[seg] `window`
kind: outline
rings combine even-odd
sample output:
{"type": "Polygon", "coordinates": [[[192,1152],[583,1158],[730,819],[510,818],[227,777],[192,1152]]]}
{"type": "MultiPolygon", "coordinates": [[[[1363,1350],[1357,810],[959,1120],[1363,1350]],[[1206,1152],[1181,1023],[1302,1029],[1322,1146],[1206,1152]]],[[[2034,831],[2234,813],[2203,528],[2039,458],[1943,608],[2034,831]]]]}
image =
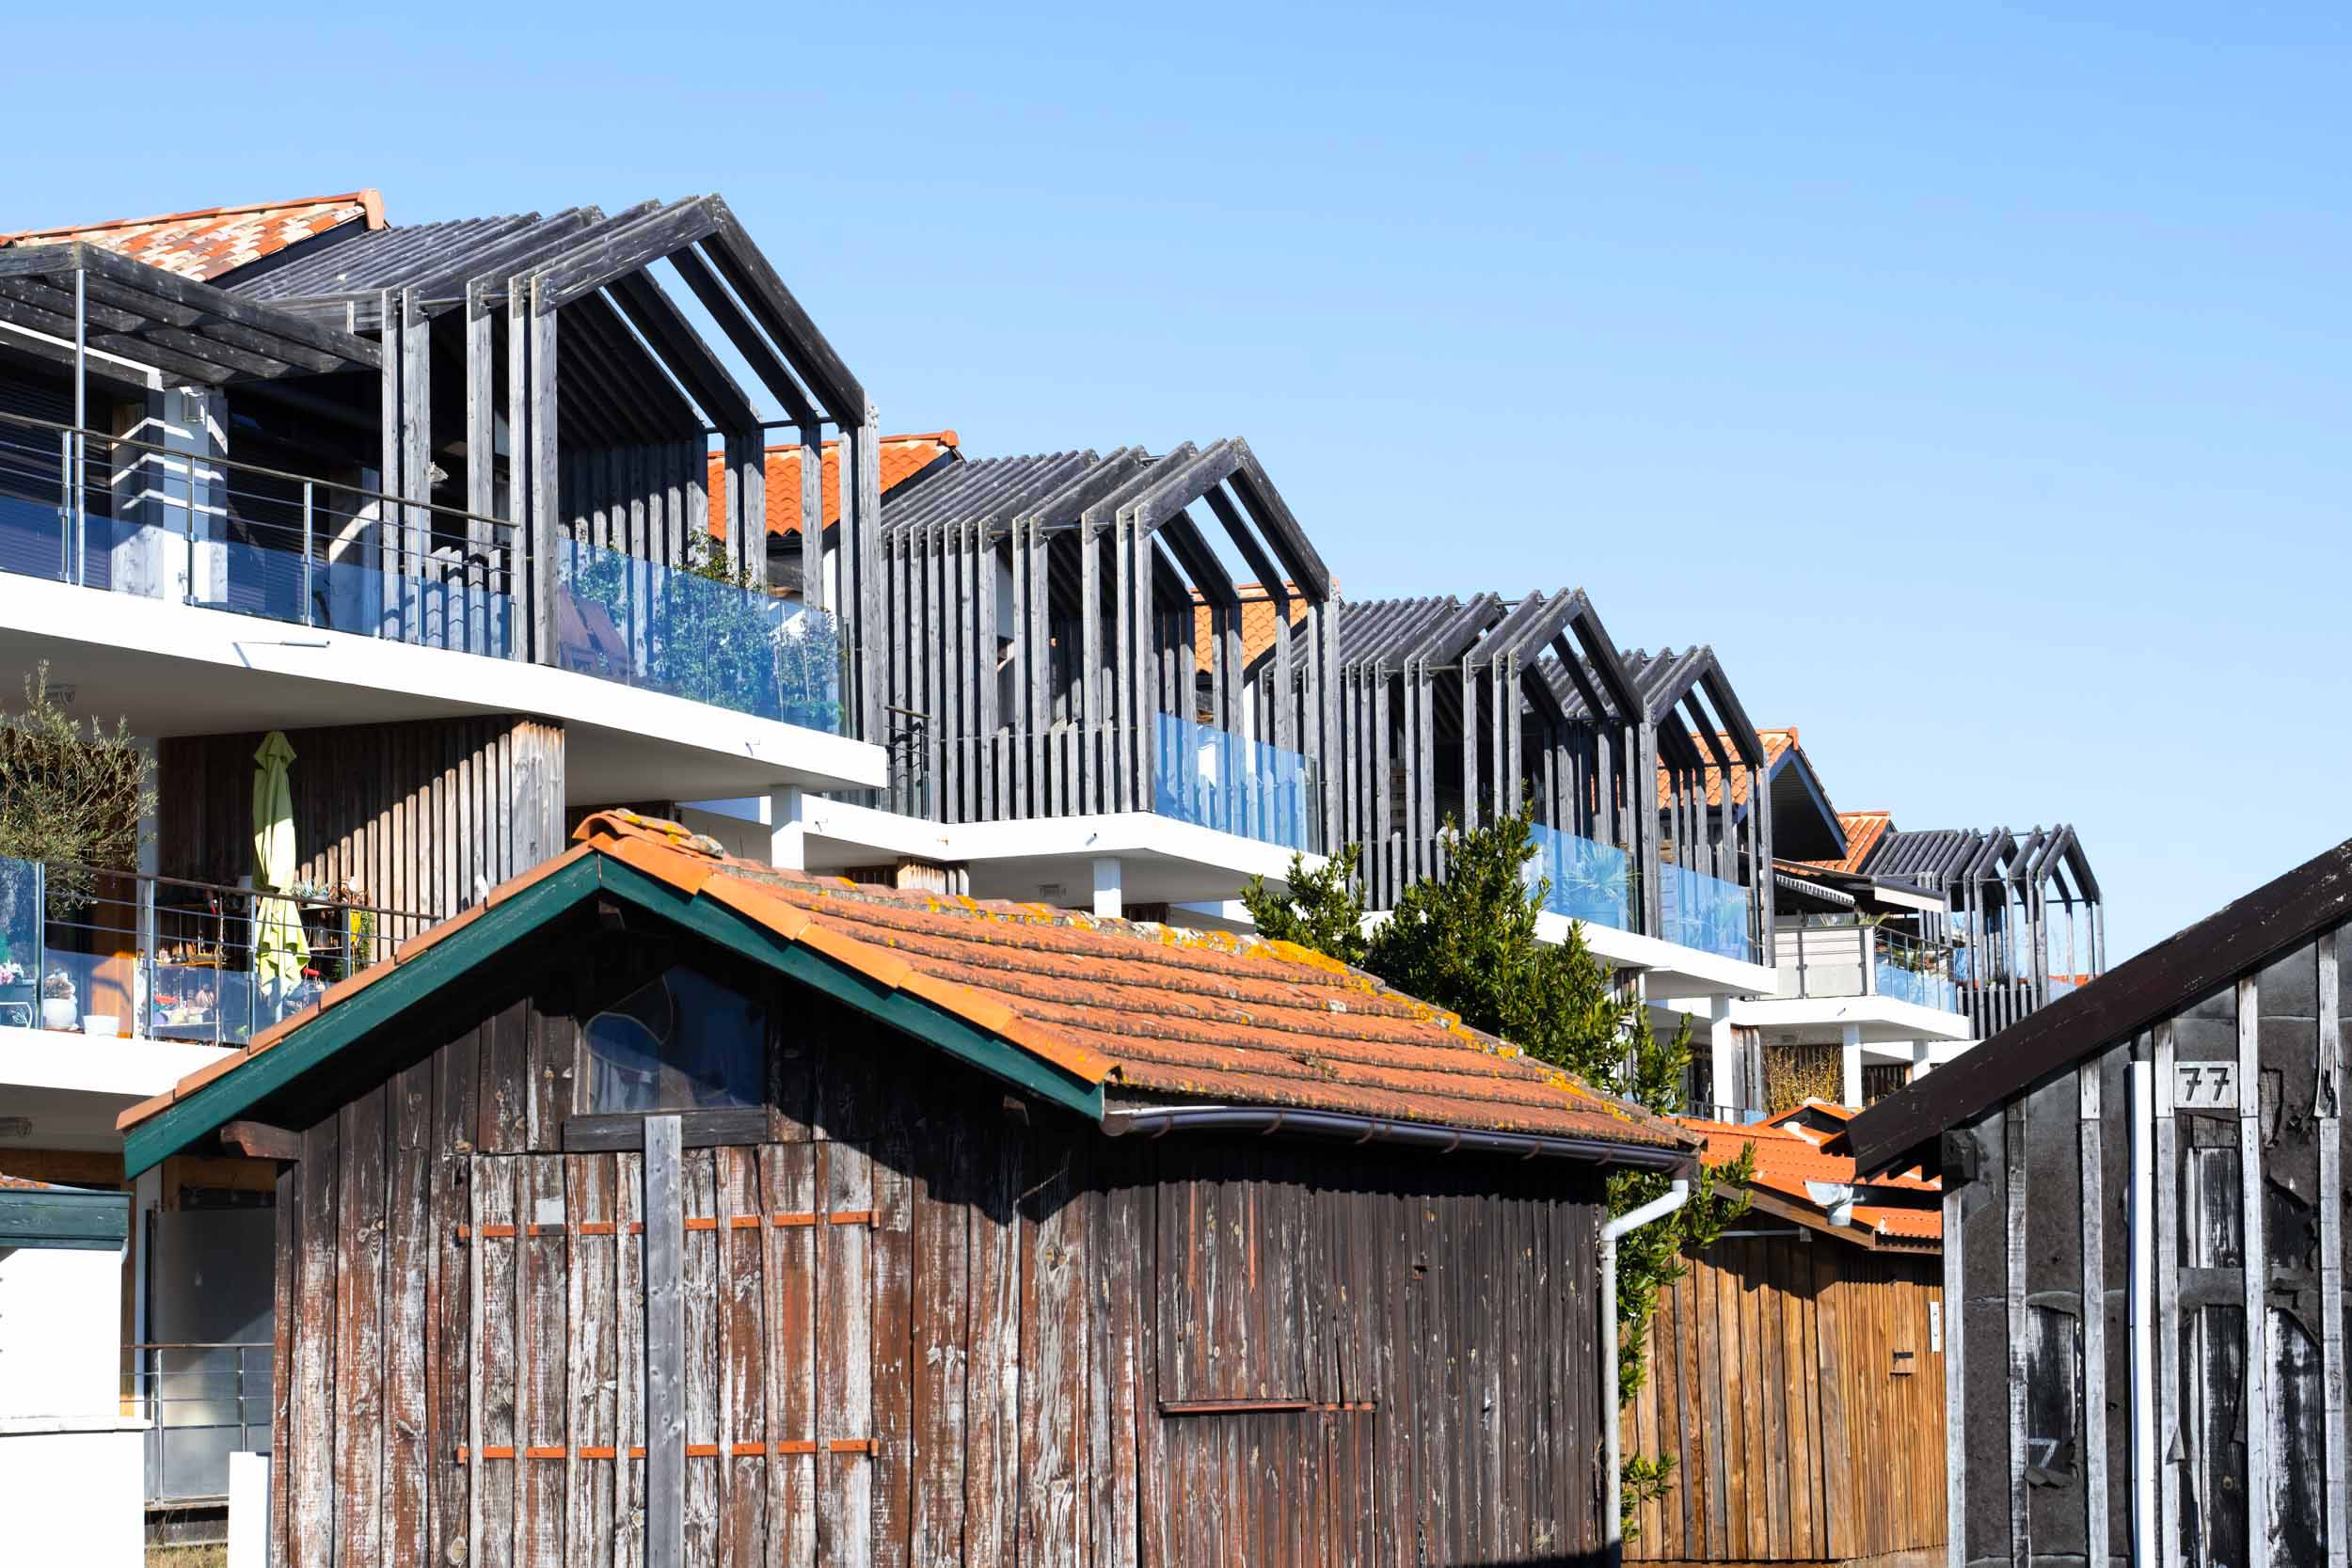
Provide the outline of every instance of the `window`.
{"type": "Polygon", "coordinates": [[[594,1114],[759,1105],[765,1101],[766,1017],[764,1008],[739,992],[685,965],[673,966],[582,1022],[582,1039],[587,1062],[586,1110],[594,1114]]]}

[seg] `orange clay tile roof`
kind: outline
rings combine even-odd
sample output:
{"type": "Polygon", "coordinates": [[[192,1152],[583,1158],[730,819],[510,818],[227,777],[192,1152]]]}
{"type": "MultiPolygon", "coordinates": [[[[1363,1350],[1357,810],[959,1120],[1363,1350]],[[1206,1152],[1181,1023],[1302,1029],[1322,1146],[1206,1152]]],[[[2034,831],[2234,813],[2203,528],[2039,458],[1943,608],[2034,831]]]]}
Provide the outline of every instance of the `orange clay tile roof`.
{"type": "MultiPolygon", "coordinates": [[[[1277,613],[1272,596],[1263,584],[1252,581],[1234,584],[1242,607],[1242,637],[1244,668],[1253,665],[1274,646],[1277,613]]],[[[1210,608],[1197,589],[1192,592],[1195,601],[1195,648],[1207,649],[1213,633],[1210,608]]],[[[1292,584],[1287,584],[1289,620],[1294,626],[1303,623],[1309,607],[1305,596],[1292,584]]]]}
{"type": "Polygon", "coordinates": [[[1925,1206],[1915,1197],[1902,1203],[1870,1202],[1871,1196],[1941,1192],[1941,1183],[1906,1173],[1857,1184],[1855,1161],[1843,1151],[1843,1133],[1822,1144],[1788,1122],[1801,1111],[1826,1111],[1845,1120],[1854,1114],[1821,1101],[1809,1101],[1763,1122],[1743,1125],[1687,1117],[1677,1118],[1682,1126],[1706,1140],[1701,1158],[1709,1167],[1731,1163],[1749,1146],[1755,1148],[1756,1171],[1748,1185],[1788,1205],[1818,1213],[1818,1225],[1833,1233],[1849,1227],[1829,1225],[1827,1205],[1807,1187],[1808,1182],[1855,1189],[1850,1223],[1888,1244],[1941,1246],[1941,1209],[1925,1206]]]}
{"type": "Polygon", "coordinates": [[[194,280],[210,281],[251,262],[355,222],[375,230],[386,227],[381,194],[371,188],[338,195],[219,208],[1,234],[0,246],[56,244],[82,241],[194,280]]]}
{"type": "Polygon", "coordinates": [[[56,1183],[0,1173],[0,1190],[45,1191],[56,1190],[56,1183]]]}
{"type": "MultiPolygon", "coordinates": [[[[801,445],[768,447],[765,456],[765,504],[769,535],[798,535],[802,527],[801,445]]],[[[959,434],[952,430],[886,436],[880,443],[880,484],[883,495],[960,448],[959,434]]],[[[725,526],[724,455],[713,451],[707,461],[708,528],[713,538],[723,538],[725,526]]],[[[826,526],[836,524],[840,515],[839,441],[822,442],[822,493],[826,526]]]]}
{"type": "MultiPolygon", "coordinates": [[[[1785,752],[1800,745],[1796,727],[1782,729],[1760,729],[1756,732],[1763,750],[1764,770],[1769,774],[1785,752]]],[[[1707,804],[1719,807],[1723,797],[1722,769],[1710,765],[1706,768],[1707,804]]],[[[1732,785],[1734,806],[1744,805],[1749,796],[1749,769],[1737,768],[1732,785]]],[[[1671,803],[1671,782],[1667,770],[1661,764],[1658,778],[1658,800],[1661,809],[1671,803]]],[[[1717,735],[1717,746],[1737,763],[1738,753],[1728,735],[1717,735]]],[[[1692,739],[1704,755],[1711,755],[1702,736],[1692,731],[1692,739]]]]}
{"type": "MultiPolygon", "coordinates": [[[[1437,1125],[1688,1149],[1697,1142],[1669,1120],[1602,1095],[1441,1009],[1391,990],[1371,975],[1301,948],[1251,936],[1199,932],[1025,905],[875,887],[745,863],[675,824],[612,810],[587,818],[566,854],[491,893],[490,909],[562,866],[589,855],[606,856],[807,945],[884,985],[913,993],[1085,1080],[1143,1097],[1320,1110],[1437,1125]]],[[[249,1060],[471,920],[479,909],[401,944],[395,957],[330,990],[318,1005],[262,1033],[238,1057],[249,1060]]],[[[203,1086],[216,1067],[121,1115],[126,1128],[203,1086]]]]}
{"type": "Polygon", "coordinates": [[[1858,875],[1884,834],[1891,830],[1891,814],[1883,811],[1839,812],[1838,819],[1848,846],[1848,854],[1840,860],[1789,863],[1795,865],[1858,875]]]}

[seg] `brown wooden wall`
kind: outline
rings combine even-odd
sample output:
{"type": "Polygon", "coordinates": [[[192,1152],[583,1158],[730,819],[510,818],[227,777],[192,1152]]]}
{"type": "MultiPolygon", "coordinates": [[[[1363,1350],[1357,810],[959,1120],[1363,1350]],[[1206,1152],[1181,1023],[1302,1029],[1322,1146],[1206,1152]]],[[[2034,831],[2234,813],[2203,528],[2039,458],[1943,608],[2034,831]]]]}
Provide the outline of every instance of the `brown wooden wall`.
{"type": "MultiPolygon", "coordinates": [[[[561,725],[538,719],[494,716],[287,731],[296,757],[289,769],[302,878],[314,882],[356,882],[366,905],[430,918],[387,924],[384,934],[395,939],[472,906],[479,889],[493,887],[564,849],[564,738],[561,725]]],[[[262,732],[167,738],[159,744],[158,870],[167,875],[231,885],[251,872],[253,760],[262,732]]]]}
{"type": "Polygon", "coordinates": [[[1687,1275],[1662,1292],[1652,1327],[1650,1375],[1624,1416],[1625,1452],[1674,1457],[1675,1489],[1629,1515],[1627,1560],[1664,1563],[1848,1562],[1937,1547],[1945,1541],[1944,1381],[1931,1314],[1941,1303],[1941,1258],[1870,1251],[1831,1237],[1797,1231],[1727,1239],[1688,1261],[1687,1275]]]}
{"type": "MultiPolygon", "coordinates": [[[[1597,1184],[1581,1172],[1340,1145],[1115,1141],[1046,1107],[1021,1111],[998,1085],[808,995],[780,993],[768,1140],[683,1153],[688,1563],[1391,1563],[1597,1560],[1600,1487],[1595,1287],[1597,1184]]],[[[393,1075],[311,1106],[300,1160],[280,1180],[277,1539],[285,1563],[628,1564],[645,1561],[644,1354],[643,1153],[561,1153],[578,1028],[544,981],[525,999],[466,1011],[413,1066],[390,1041],[370,1059],[393,1075]]]]}

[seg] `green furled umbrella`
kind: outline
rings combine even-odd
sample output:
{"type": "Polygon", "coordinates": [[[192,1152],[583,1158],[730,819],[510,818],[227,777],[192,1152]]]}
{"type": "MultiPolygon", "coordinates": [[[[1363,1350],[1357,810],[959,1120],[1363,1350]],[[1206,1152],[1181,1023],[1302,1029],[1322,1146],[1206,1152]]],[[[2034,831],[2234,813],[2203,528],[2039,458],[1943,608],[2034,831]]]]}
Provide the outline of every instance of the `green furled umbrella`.
{"type": "Polygon", "coordinates": [[[288,768],[295,754],[281,731],[271,731],[257,752],[253,800],[255,866],[254,944],[257,981],[274,985],[281,997],[297,986],[310,952],[297,909],[290,898],[262,895],[283,892],[294,879],[297,857],[288,768]]]}

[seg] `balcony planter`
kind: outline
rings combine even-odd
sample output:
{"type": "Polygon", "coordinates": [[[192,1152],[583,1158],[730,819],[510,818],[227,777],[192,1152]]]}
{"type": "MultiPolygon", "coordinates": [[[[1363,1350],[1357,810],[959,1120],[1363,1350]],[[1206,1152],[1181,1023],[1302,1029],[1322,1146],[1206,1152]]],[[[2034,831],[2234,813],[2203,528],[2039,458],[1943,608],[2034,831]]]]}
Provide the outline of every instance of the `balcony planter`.
{"type": "Polygon", "coordinates": [[[72,1031],[77,1026],[76,996],[71,980],[62,970],[54,970],[42,983],[40,1011],[42,1028],[54,1030],[72,1031]]]}

